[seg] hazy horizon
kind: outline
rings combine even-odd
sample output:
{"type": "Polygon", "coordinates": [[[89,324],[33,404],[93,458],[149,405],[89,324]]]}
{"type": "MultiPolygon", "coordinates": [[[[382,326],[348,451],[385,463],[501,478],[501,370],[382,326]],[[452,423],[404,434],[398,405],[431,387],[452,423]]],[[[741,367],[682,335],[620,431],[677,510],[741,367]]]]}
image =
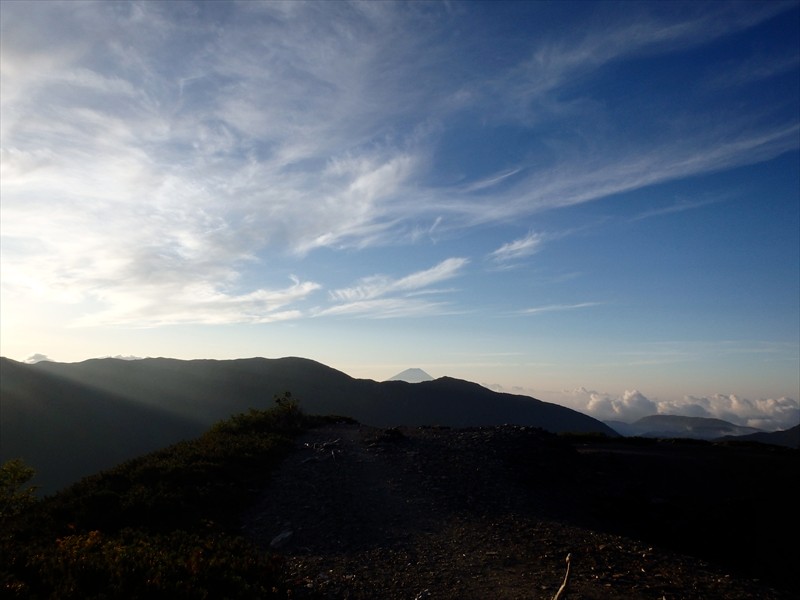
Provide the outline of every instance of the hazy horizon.
{"type": "Polygon", "coordinates": [[[22,362],[37,354],[64,363],[104,356],[160,356],[182,359],[298,356],[315,360],[355,377],[382,380],[413,367],[576,408],[600,419],[630,420],[656,413],[714,417],[763,429],[785,429],[800,419],[800,5],[790,2],[412,2],[1,2],[0,7],[0,284],[0,355],[22,362]]]}

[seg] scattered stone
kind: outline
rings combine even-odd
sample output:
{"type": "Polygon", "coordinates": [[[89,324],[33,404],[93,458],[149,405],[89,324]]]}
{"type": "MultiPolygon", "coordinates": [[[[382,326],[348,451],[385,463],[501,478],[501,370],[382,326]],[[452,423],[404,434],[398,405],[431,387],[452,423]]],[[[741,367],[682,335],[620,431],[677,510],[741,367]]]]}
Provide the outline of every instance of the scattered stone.
{"type": "Polygon", "coordinates": [[[286,545],[286,544],[293,535],[293,531],[287,530],[281,533],[273,538],[270,543],[270,548],[274,549],[278,549],[286,545]]]}
{"type": "MultiPolygon", "coordinates": [[[[692,505],[676,505],[671,496],[681,485],[666,485],[690,477],[680,448],[655,451],[622,444],[597,443],[589,454],[568,439],[530,427],[512,426],[454,429],[427,427],[376,428],[354,425],[337,425],[310,431],[272,479],[260,503],[249,512],[250,534],[263,547],[280,551],[293,600],[434,600],[487,600],[551,599],[566,577],[565,556],[571,552],[575,562],[564,598],[615,600],[678,598],[685,600],[794,600],[797,596],[739,576],[724,578],[723,571],[694,557],[658,548],[649,537],[632,539],[620,533],[590,526],[594,523],[623,526],[656,507],[653,517],[673,516],[667,510],[696,511],[692,505]],[[629,472],[636,473],[639,495],[621,497],[634,507],[650,497],[669,498],[674,504],[645,503],[638,513],[608,511],[620,497],[620,482],[629,482],[629,472]],[[652,463],[658,468],[628,468],[652,463]]],[[[716,490],[700,488],[696,500],[704,500],[716,490]]],[[[710,457],[692,467],[721,466],[710,457]]],[[[725,481],[706,469],[709,479],[725,481]]]]}

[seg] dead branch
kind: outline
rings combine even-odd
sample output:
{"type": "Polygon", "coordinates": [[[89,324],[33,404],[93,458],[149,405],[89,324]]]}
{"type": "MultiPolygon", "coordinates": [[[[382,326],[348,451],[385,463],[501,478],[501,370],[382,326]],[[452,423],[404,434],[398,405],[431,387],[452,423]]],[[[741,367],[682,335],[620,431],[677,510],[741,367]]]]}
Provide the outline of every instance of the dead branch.
{"type": "Polygon", "coordinates": [[[568,582],[570,567],[571,554],[568,553],[566,560],[566,570],[564,579],[562,584],[553,598],[553,600],[559,600],[562,594],[565,590],[568,582]]]}

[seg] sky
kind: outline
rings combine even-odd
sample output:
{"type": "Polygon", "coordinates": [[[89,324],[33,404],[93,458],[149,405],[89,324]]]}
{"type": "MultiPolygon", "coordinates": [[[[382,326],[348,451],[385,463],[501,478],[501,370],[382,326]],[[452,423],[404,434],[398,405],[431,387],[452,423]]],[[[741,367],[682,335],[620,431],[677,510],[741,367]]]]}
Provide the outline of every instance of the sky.
{"type": "Polygon", "coordinates": [[[732,2],[21,2],[3,0],[0,4],[0,354],[15,360],[74,362],[101,356],[196,358],[306,357],[361,378],[383,380],[412,367],[558,403],[602,419],[629,420],[656,413],[714,417],[766,429],[783,429],[800,423],[800,2],[732,2]]]}

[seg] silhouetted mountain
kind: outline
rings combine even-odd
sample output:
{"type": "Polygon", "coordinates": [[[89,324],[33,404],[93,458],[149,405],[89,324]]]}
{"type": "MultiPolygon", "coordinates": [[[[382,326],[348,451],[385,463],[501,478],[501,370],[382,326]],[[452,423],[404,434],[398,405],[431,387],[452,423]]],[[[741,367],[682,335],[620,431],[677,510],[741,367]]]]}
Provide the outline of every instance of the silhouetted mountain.
{"type": "Polygon", "coordinates": [[[48,493],[73,480],[142,453],[162,447],[198,433],[215,422],[234,414],[271,406],[274,397],[289,390],[308,414],[340,414],[373,426],[416,425],[471,426],[507,424],[533,425],[553,432],[598,432],[613,436],[617,433],[597,420],[576,411],[528,397],[497,393],[474,383],[448,378],[414,384],[399,381],[379,382],[354,378],[312,360],[300,358],[185,361],[161,358],[135,360],[95,359],[77,363],[43,362],[25,365],[5,358],[0,361],[0,398],[3,402],[0,436],[0,461],[19,456],[39,472],[37,482],[48,493]]]}
{"type": "Polygon", "coordinates": [[[725,436],[717,439],[721,441],[733,441],[756,442],[798,449],[800,449],[800,424],[787,430],[771,432],[760,432],[739,436],[725,436]]]}
{"type": "Polygon", "coordinates": [[[34,481],[44,493],[49,493],[80,478],[140,454],[156,450],[169,443],[198,435],[206,428],[207,424],[186,415],[177,415],[152,404],[147,404],[113,389],[107,389],[61,374],[57,368],[52,371],[40,367],[57,363],[22,364],[0,357],[0,463],[12,458],[22,458],[38,472],[34,481]]]}
{"type": "Polygon", "coordinates": [[[409,368],[395,375],[386,381],[404,381],[410,383],[418,383],[433,380],[433,377],[423,370],[418,368],[409,368]]]}
{"type": "Polygon", "coordinates": [[[603,422],[612,429],[620,435],[625,437],[632,436],[636,435],[635,431],[635,427],[631,424],[626,422],[614,420],[604,420],[603,422]]]}
{"type": "Polygon", "coordinates": [[[607,425],[623,436],[631,436],[661,438],[685,438],[710,440],[726,436],[741,436],[760,432],[756,428],[740,426],[720,419],[671,415],[651,415],[640,419],[630,424],[618,421],[606,421],[607,425]]]}

